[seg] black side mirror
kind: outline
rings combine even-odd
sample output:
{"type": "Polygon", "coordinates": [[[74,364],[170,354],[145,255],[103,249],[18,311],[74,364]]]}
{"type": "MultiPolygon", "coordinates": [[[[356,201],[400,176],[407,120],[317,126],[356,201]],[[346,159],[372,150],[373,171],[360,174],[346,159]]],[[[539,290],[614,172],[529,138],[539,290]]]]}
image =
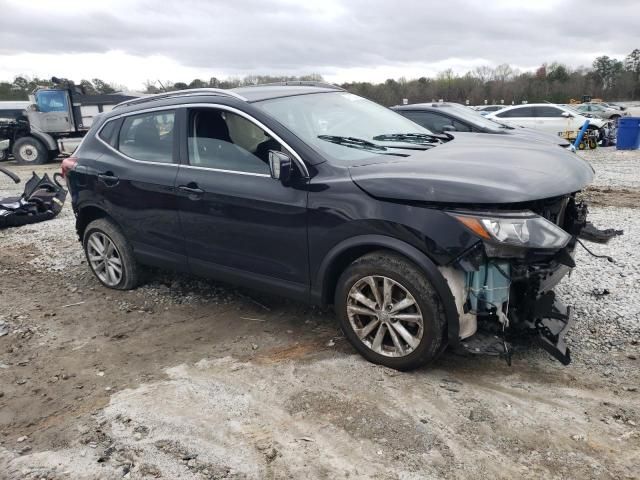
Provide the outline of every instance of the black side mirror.
{"type": "Polygon", "coordinates": [[[442,128],[442,130],[443,132],[456,131],[456,127],[453,125],[444,125],[442,128]]]}
{"type": "Polygon", "coordinates": [[[271,177],[284,183],[285,183],[291,178],[292,160],[288,155],[282,152],[274,150],[269,150],[269,164],[271,177]]]}

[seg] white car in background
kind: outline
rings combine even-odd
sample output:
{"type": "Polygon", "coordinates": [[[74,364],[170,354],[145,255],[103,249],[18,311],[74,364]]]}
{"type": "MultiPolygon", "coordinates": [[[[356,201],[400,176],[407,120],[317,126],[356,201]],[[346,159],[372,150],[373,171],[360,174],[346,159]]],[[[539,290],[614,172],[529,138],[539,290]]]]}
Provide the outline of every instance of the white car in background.
{"type": "Polygon", "coordinates": [[[482,116],[486,116],[494,112],[496,112],[505,108],[505,105],[500,105],[494,104],[496,105],[484,105],[472,107],[474,109],[479,112],[482,116]]]}
{"type": "Polygon", "coordinates": [[[588,119],[590,123],[590,127],[599,130],[609,122],[599,118],[589,118],[583,115],[579,112],[569,107],[560,105],[543,103],[541,104],[527,104],[511,106],[505,108],[497,112],[487,115],[487,118],[491,118],[503,123],[514,126],[522,126],[558,135],[564,132],[577,132],[588,119]]]}

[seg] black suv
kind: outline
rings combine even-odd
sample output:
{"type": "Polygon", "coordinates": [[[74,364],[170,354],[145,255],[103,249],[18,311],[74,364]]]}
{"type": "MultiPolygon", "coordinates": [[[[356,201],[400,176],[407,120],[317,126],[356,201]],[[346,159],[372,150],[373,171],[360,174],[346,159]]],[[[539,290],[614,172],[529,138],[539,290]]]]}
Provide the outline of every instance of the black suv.
{"type": "Polygon", "coordinates": [[[360,353],[371,361],[399,369],[415,368],[437,357],[448,344],[474,352],[510,355],[512,342],[533,332],[550,352],[565,363],[569,360],[562,338],[570,323],[568,310],[555,299],[552,288],[574,266],[572,255],[577,235],[585,222],[586,208],[574,197],[592,178],[592,168],[580,158],[556,147],[479,134],[435,135],[393,111],[330,85],[268,85],[225,90],[207,89],[173,92],[126,102],[98,118],[73,157],[62,162],[76,215],[77,230],[91,269],[105,286],[118,289],[135,288],[143,264],[200,274],[318,304],[333,304],[345,335],[360,353]]]}

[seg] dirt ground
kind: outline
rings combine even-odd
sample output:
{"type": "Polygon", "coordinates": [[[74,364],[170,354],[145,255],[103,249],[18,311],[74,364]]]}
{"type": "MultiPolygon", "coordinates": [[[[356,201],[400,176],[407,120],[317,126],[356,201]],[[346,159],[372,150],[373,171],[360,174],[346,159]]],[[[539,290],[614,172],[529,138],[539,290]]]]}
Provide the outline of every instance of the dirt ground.
{"type": "Polygon", "coordinates": [[[584,192],[583,197],[588,201],[591,206],[608,206],[628,208],[636,208],[640,207],[640,189],[636,188],[618,188],[603,186],[590,186],[584,192]]]}
{"type": "MultiPolygon", "coordinates": [[[[589,338],[574,353],[574,362],[565,368],[535,348],[517,354],[511,367],[496,357],[465,357],[448,352],[433,366],[407,374],[369,364],[353,351],[339,331],[331,312],[202,279],[154,271],[145,285],[132,292],[120,292],[104,289],[90,273],[73,229],[73,215],[68,201],[62,214],[50,223],[0,231],[0,479],[76,479],[147,478],[192,479],[368,478],[383,479],[466,478],[597,479],[640,478],[640,338],[635,334],[603,349],[595,330],[581,330],[589,338]]],[[[618,194],[595,188],[589,192],[602,205],[618,206],[618,194]]],[[[17,188],[0,182],[0,195],[17,188]]],[[[13,169],[26,178],[28,169],[13,169]]],[[[57,164],[37,169],[55,171],[57,164]]],[[[623,206],[638,208],[637,200],[623,206]]]]}

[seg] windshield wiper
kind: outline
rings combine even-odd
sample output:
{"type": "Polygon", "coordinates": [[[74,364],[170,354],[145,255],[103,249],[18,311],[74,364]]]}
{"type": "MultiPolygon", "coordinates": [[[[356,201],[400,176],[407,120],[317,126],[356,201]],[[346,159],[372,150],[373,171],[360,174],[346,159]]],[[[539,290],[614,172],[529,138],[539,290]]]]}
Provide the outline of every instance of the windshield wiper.
{"type": "Polygon", "coordinates": [[[319,135],[318,138],[326,141],[347,147],[360,149],[382,154],[400,156],[404,157],[408,155],[398,153],[388,152],[386,147],[374,143],[366,140],[355,137],[336,136],[328,135],[319,135]]]}
{"type": "Polygon", "coordinates": [[[401,142],[422,144],[429,143],[442,143],[453,139],[454,137],[446,132],[441,135],[435,134],[411,133],[396,133],[394,134],[384,134],[373,137],[374,140],[380,141],[401,142]]]}

